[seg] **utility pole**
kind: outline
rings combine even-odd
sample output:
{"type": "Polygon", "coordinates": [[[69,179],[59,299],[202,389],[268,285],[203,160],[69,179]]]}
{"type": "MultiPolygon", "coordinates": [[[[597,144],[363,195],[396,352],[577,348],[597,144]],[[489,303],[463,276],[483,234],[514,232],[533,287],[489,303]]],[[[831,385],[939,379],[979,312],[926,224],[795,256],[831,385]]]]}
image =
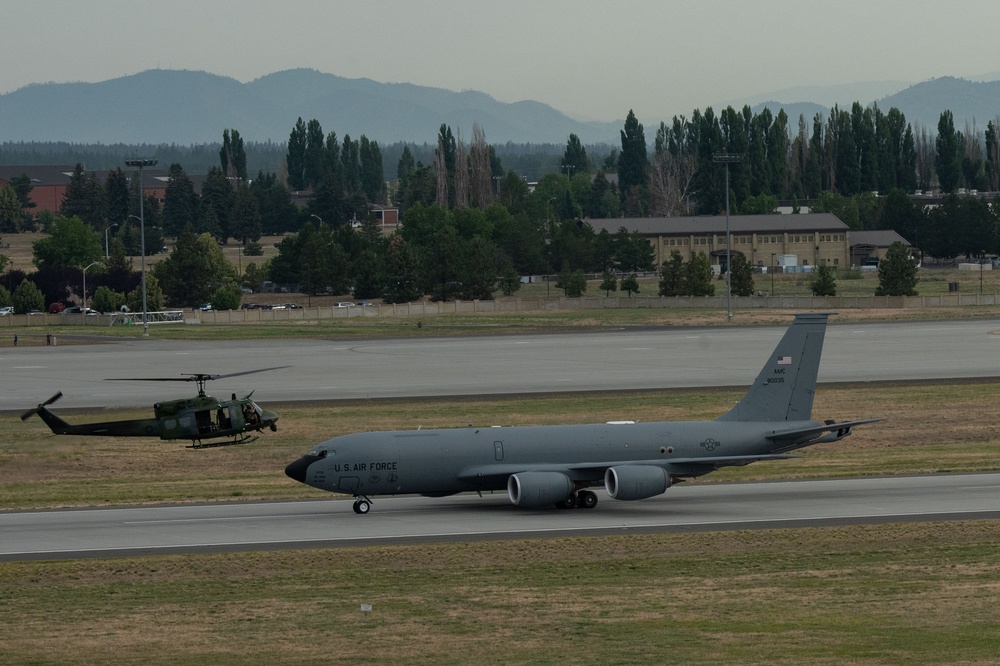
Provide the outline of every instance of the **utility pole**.
{"type": "Polygon", "coordinates": [[[713,162],[725,164],[725,171],[726,175],[725,182],[726,231],[726,264],[727,286],[727,320],[730,324],[733,319],[731,285],[731,244],[730,221],[729,188],[729,165],[733,163],[737,163],[742,160],[742,156],[737,154],[717,154],[712,157],[713,162]]]}
{"type": "Polygon", "coordinates": [[[142,306],[143,336],[148,338],[147,288],[146,283],[144,227],[144,195],[142,175],[142,168],[150,166],[155,166],[159,161],[155,159],[140,158],[125,161],[126,166],[138,168],[138,187],[140,206],[140,227],[141,249],[141,272],[142,306]]]}

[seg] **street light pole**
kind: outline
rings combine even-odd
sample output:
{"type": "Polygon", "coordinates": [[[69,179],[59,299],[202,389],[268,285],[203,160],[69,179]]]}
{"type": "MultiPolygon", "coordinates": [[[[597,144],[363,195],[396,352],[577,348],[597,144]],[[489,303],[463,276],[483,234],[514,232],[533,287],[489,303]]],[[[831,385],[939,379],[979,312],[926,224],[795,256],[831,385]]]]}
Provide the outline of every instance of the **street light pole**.
{"type": "Polygon", "coordinates": [[[118,226],[118,224],[116,223],[109,226],[105,229],[105,258],[108,259],[109,257],[109,253],[108,234],[109,230],[118,226]]]}
{"type": "Polygon", "coordinates": [[[83,292],[82,296],[83,306],[83,315],[86,316],[87,314],[87,299],[86,276],[86,271],[91,267],[101,262],[92,262],[83,268],[82,272],[83,280],[83,292]]]}
{"type": "Polygon", "coordinates": [[[125,160],[126,166],[134,167],[138,169],[138,189],[140,204],[140,229],[141,251],[141,273],[142,307],[143,336],[148,338],[147,295],[145,261],[144,222],[144,195],[142,175],[142,168],[149,166],[154,166],[159,162],[155,159],[144,158],[125,160]]]}
{"type": "Polygon", "coordinates": [[[729,164],[741,162],[741,156],[736,154],[718,154],[713,156],[713,162],[720,163],[724,163],[726,167],[725,190],[726,224],[726,264],[727,286],[727,320],[730,324],[733,318],[731,284],[731,245],[730,222],[729,187],[729,164]]]}

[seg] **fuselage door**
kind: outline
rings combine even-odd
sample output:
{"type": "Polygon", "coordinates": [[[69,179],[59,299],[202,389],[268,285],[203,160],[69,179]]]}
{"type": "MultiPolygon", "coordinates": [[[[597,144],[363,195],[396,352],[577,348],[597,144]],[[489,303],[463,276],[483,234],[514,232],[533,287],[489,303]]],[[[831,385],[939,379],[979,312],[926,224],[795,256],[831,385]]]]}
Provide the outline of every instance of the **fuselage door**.
{"type": "Polygon", "coordinates": [[[503,446],[502,441],[495,441],[494,443],[495,459],[498,461],[502,461],[504,457],[503,446]]]}

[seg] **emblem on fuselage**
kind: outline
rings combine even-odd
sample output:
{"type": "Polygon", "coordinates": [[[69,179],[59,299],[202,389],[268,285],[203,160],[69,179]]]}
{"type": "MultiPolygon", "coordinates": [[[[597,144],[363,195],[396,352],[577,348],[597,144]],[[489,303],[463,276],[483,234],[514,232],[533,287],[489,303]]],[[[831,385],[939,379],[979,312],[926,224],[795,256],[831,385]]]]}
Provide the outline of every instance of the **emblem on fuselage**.
{"type": "Polygon", "coordinates": [[[722,443],[712,438],[709,438],[700,443],[700,444],[705,450],[710,452],[721,445],[722,443]]]}

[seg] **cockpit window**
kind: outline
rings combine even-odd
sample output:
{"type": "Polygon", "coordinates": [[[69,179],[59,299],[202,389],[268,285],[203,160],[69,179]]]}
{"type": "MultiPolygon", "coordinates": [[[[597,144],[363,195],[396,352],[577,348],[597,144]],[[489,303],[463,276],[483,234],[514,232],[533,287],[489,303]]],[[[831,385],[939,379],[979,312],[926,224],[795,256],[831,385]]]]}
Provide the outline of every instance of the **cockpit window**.
{"type": "Polygon", "coordinates": [[[317,457],[322,458],[335,454],[335,451],[331,450],[318,446],[311,450],[308,455],[317,457]]]}

